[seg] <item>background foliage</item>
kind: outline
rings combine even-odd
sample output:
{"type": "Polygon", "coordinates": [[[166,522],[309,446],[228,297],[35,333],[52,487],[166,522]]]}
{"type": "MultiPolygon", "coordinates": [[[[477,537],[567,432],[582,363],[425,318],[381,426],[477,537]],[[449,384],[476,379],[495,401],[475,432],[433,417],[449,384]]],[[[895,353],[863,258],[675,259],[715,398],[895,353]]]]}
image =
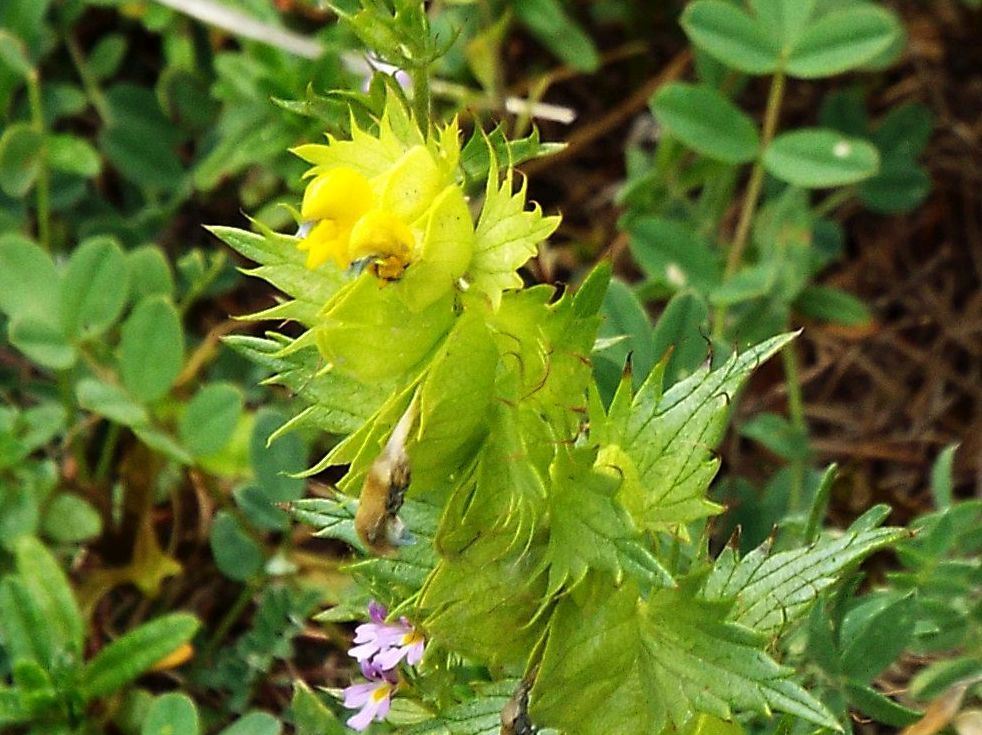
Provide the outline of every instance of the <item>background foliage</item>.
{"type": "MultiPolygon", "coordinates": [[[[407,583],[381,561],[354,562],[351,507],[325,499],[338,474],[293,476],[333,446],[318,426],[359,427],[367,417],[346,392],[342,402],[318,394],[310,364],[283,364],[274,354],[284,340],[228,316],[276,307],[268,290],[238,274],[252,265],[221,246],[200,227],[204,223],[290,230],[305,164],[286,150],[369,124],[383,85],[368,85],[379,58],[428,77],[436,119],[458,114],[467,130],[482,125],[500,164],[521,165],[530,197],[566,217],[552,243],[521,274],[528,281],[579,283],[602,257],[614,271],[592,360],[601,403],[615,416],[622,369],[630,354],[630,381],[641,382],[659,364],[667,387],[689,391],[709,351],[723,365],[730,352],[792,328],[807,328],[739,394],[733,389],[733,430],[722,442],[722,470],[710,498],[728,508],[702,538],[715,559],[696,604],[666,593],[645,602],[679,625],[624,632],[617,670],[644,670],[663,686],[680,686],[697,710],[722,714],[705,691],[719,685],[720,672],[670,668],[657,653],[699,640],[704,658],[725,644],[748,657],[749,642],[729,623],[782,630],[768,654],[804,673],[807,690],[845,726],[886,732],[946,711],[915,732],[936,732],[977,722],[979,676],[979,99],[974,3],[942,1],[930,5],[815,0],[430,3],[429,20],[381,2],[327,9],[316,3],[243,0],[210,26],[162,2],[8,0],[0,6],[0,726],[17,733],[207,733],[345,732],[337,699],[318,689],[345,686],[354,671],[345,621],[364,618],[365,584],[382,598],[393,582],[407,583]],[[767,575],[807,576],[819,599],[792,629],[772,604],[792,593],[767,575]],[[917,530],[835,586],[831,576],[855,559],[895,537],[877,503],[891,503],[890,525],[917,530]],[[286,393],[259,385],[278,373],[277,381],[315,407],[283,431],[296,409],[286,393]],[[816,540],[836,544],[836,561],[823,567],[816,540]],[[733,579],[754,593],[720,605],[733,579]],[[307,495],[298,520],[283,509],[307,495]]],[[[632,711],[597,679],[603,656],[579,671],[555,665],[561,644],[549,643],[542,676],[559,683],[535,693],[533,714],[588,732],[609,728],[612,717],[632,711]]],[[[437,719],[406,702],[389,718],[405,732],[496,732],[516,681],[449,685],[437,719]]],[[[639,562],[627,543],[611,558],[579,558],[557,542],[548,550],[552,564],[546,586],[580,580],[596,565],[612,573],[639,562]]],[[[683,727],[692,732],[802,732],[814,727],[792,717],[694,718],[683,727]]],[[[310,294],[304,270],[237,248],[262,267],[253,274],[310,294]]],[[[583,586],[578,604],[616,630],[624,600],[583,586]]],[[[470,193],[477,200],[489,150],[478,135],[461,155],[470,193]]],[[[592,649],[568,600],[556,611],[555,624],[570,648],[592,649]]],[[[778,690],[729,691],[749,711],[777,703],[778,690]]],[[[437,534],[432,509],[407,504],[407,519],[419,534],[437,534]]],[[[584,533],[578,516],[563,519],[567,539],[584,533]]],[[[460,630],[464,609],[432,627],[460,630]]],[[[777,664],[755,658],[755,678],[777,664]]],[[[665,718],[664,703],[652,701],[653,722],[665,718]]],[[[488,678],[487,670],[467,671],[471,682],[488,678]]]]}

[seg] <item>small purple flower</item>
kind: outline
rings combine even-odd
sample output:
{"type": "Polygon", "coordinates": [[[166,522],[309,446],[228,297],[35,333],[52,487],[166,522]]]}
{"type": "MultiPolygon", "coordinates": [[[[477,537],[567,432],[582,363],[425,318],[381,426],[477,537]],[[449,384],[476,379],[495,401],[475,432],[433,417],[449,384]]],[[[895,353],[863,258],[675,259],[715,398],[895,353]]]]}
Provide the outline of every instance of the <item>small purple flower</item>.
{"type": "Polygon", "coordinates": [[[345,721],[348,726],[359,731],[365,730],[373,720],[382,721],[388,713],[391,703],[391,697],[398,687],[398,680],[393,673],[383,670],[371,662],[361,661],[361,671],[368,681],[350,686],[343,690],[343,707],[360,710],[345,721]]]}
{"type": "Polygon", "coordinates": [[[392,670],[404,657],[410,665],[417,665],[422,657],[426,641],[419,632],[415,630],[404,616],[399,622],[392,624],[384,622],[386,611],[384,607],[374,601],[369,604],[369,614],[372,622],[360,625],[356,628],[354,641],[356,645],[347,652],[359,662],[370,661],[384,671],[392,670]]]}
{"type": "MultiPolygon", "coordinates": [[[[395,646],[382,650],[374,657],[373,662],[385,671],[395,668],[404,657],[409,665],[414,666],[420,662],[424,651],[425,640],[421,633],[407,625],[408,629],[399,639],[395,646]]],[[[401,619],[405,624],[405,618],[401,619]]]]}

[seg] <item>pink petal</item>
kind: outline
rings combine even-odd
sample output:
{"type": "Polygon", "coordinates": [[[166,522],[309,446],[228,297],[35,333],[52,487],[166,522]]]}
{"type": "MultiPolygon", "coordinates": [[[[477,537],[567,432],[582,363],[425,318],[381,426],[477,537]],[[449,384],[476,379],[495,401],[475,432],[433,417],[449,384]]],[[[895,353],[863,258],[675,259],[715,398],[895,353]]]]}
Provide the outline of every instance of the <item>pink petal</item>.
{"type": "Polygon", "coordinates": [[[401,647],[389,648],[379,652],[373,659],[373,663],[382,671],[387,671],[395,668],[406,653],[405,648],[401,647]]]}
{"type": "Polygon", "coordinates": [[[360,707],[366,702],[370,700],[372,694],[378,685],[373,681],[349,686],[343,690],[343,707],[351,709],[360,707]]]}
{"type": "Polygon", "coordinates": [[[370,724],[374,715],[370,705],[366,705],[363,709],[351,717],[347,719],[346,724],[350,727],[358,731],[364,731],[370,724]]]}
{"type": "Polygon", "coordinates": [[[377,642],[372,641],[359,646],[356,646],[348,650],[348,654],[357,660],[360,661],[366,660],[381,649],[377,643],[377,642]]]}
{"type": "Polygon", "coordinates": [[[418,664],[422,658],[424,651],[425,645],[424,641],[420,640],[408,648],[408,652],[406,658],[407,664],[414,666],[418,664]]]}

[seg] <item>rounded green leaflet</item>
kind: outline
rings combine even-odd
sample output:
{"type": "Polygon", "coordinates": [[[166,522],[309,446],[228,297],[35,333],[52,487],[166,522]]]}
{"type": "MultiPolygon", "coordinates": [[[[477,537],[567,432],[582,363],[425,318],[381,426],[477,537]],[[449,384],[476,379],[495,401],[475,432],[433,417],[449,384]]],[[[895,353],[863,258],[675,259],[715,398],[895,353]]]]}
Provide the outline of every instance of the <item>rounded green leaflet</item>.
{"type": "Polygon", "coordinates": [[[88,178],[96,176],[101,171],[101,159],[95,148],[84,139],[68,134],[50,134],[47,138],[47,144],[48,162],[53,169],[88,178]]]}
{"type": "Polygon", "coordinates": [[[210,544],[215,562],[220,571],[228,578],[237,581],[246,581],[260,571],[265,560],[264,552],[229,511],[222,510],[216,514],[211,529],[210,544]]]}
{"type": "Polygon", "coordinates": [[[6,30],[0,30],[0,67],[6,67],[22,77],[27,78],[32,72],[34,68],[29,59],[26,46],[21,38],[6,30]]]}
{"type": "Polygon", "coordinates": [[[95,237],[84,240],[72,253],[64,277],[61,293],[62,314],[66,333],[73,337],[85,338],[100,334],[110,327],[121,314],[126,301],[128,290],[128,272],[125,255],[117,241],[110,237],[95,237]]]}
{"type": "Polygon", "coordinates": [[[923,202],[930,191],[932,183],[929,175],[913,161],[888,157],[884,162],[879,173],[861,184],[858,194],[860,199],[869,210],[882,214],[892,214],[912,211],[923,202]]]}
{"type": "Polygon", "coordinates": [[[143,406],[136,402],[120,387],[94,378],[82,378],[76,385],[76,396],[80,407],[105,417],[114,422],[129,426],[138,426],[145,425],[149,418],[143,406]]]}
{"type": "Polygon", "coordinates": [[[45,508],[42,520],[42,528],[46,536],[56,541],[69,543],[78,542],[97,537],[101,533],[102,525],[101,515],[90,503],[80,496],[73,493],[60,493],[45,508]]]}
{"type": "Polygon", "coordinates": [[[150,707],[141,729],[140,735],[197,735],[200,731],[199,717],[195,704],[188,696],[175,692],[159,696],[150,707]]]}
{"type": "Polygon", "coordinates": [[[707,157],[733,164],[749,162],[756,157],[760,143],[756,126],[752,119],[718,91],[709,86],[683,83],[672,83],[662,88],[652,99],[651,106],[658,120],[686,145],[707,157]]]}
{"type": "Polygon", "coordinates": [[[174,383],[183,365],[184,338],[180,320],[176,308],[168,301],[161,297],[155,296],[141,300],[122,327],[120,350],[120,371],[124,384],[132,396],[142,401],[154,401],[165,395],[174,383]]]}
{"type": "Polygon", "coordinates": [[[26,123],[14,123],[6,128],[0,138],[0,189],[9,196],[19,198],[27,194],[33,186],[41,170],[41,163],[43,159],[45,140],[43,134],[26,123]]]}
{"type": "Polygon", "coordinates": [[[257,412],[249,444],[249,452],[257,484],[270,502],[287,502],[299,499],[304,494],[305,482],[302,478],[291,476],[304,470],[307,465],[307,450],[299,435],[294,432],[286,433],[269,441],[287,420],[287,416],[273,409],[265,408],[257,412]]]}
{"type": "Polygon", "coordinates": [[[61,326],[47,316],[38,316],[29,313],[16,316],[11,320],[8,334],[10,342],[32,360],[46,367],[58,370],[70,368],[78,357],[75,349],[68,341],[61,326]]]}
{"type": "Polygon", "coordinates": [[[692,43],[734,69],[751,74],[767,74],[777,70],[780,59],[780,51],[775,41],[760,22],[737,7],[721,0],[697,0],[687,7],[681,19],[681,24],[692,43]]]}
{"type": "Polygon", "coordinates": [[[864,141],[848,137],[829,129],[814,128],[799,130],[783,134],[774,139],[764,152],[763,161],[765,169],[774,176],[788,183],[807,188],[826,188],[855,183],[873,175],[879,170],[879,156],[875,147],[864,141]]]}
{"type": "Polygon", "coordinates": [[[137,300],[143,297],[153,295],[160,295],[173,298],[175,286],[170,264],[160,248],[152,244],[146,244],[128,252],[127,257],[130,274],[129,282],[132,299],[137,300]]]}
{"type": "Polygon", "coordinates": [[[269,713],[258,711],[251,711],[228,727],[221,731],[218,735],[279,735],[282,729],[279,721],[269,713]]]}
{"type": "Polygon", "coordinates": [[[864,5],[831,12],[821,17],[807,28],[793,48],[787,61],[787,72],[792,76],[803,78],[817,78],[830,76],[855,68],[873,60],[896,41],[903,31],[899,21],[893,13],[883,8],[870,5],[864,5]]]}
{"type": "Polygon", "coordinates": [[[59,305],[60,277],[52,259],[45,251],[32,241],[16,233],[8,233],[0,237],[0,310],[12,318],[21,315],[29,315],[48,320],[57,321],[59,317],[59,305]]]}
{"type": "Polygon", "coordinates": [[[793,47],[797,40],[805,29],[813,13],[817,0],[751,0],[751,7],[759,22],[784,52],[793,47]]]}
{"type": "Polygon", "coordinates": [[[216,383],[205,386],[194,395],[184,412],[179,425],[180,438],[185,447],[195,456],[208,456],[216,453],[225,447],[234,433],[243,405],[243,397],[241,391],[234,385],[227,383],[216,383]]]}

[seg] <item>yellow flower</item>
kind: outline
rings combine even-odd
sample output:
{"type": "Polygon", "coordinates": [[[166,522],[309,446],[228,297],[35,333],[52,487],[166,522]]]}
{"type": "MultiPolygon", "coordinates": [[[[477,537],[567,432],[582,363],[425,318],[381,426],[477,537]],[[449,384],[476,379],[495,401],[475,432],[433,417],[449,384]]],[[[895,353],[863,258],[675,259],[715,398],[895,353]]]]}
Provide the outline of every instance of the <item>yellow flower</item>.
{"type": "Polygon", "coordinates": [[[314,270],[330,260],[343,270],[357,262],[364,263],[369,274],[382,281],[391,282],[399,300],[414,312],[422,311],[457,287],[473,254],[474,226],[459,178],[459,131],[455,122],[428,136],[423,134],[397,98],[389,98],[375,133],[363,129],[353,120],[350,139],[343,141],[328,135],[328,143],[302,145],[292,151],[312,165],[306,175],[309,180],[301,208],[301,249],[307,253],[306,265],[314,270]]]}

